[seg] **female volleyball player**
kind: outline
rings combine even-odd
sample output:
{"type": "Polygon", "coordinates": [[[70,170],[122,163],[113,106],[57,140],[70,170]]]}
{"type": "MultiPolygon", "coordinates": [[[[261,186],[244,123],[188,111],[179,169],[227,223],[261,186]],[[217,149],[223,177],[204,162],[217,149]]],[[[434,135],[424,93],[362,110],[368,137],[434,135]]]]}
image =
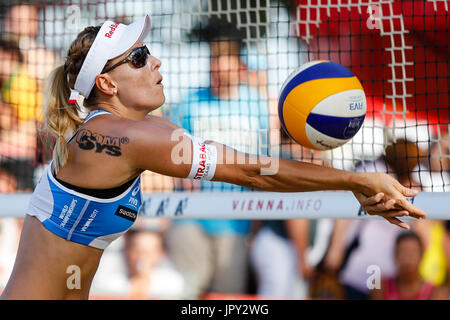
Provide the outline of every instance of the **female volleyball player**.
{"type": "Polygon", "coordinates": [[[135,220],[141,203],[140,174],[145,170],[180,178],[203,179],[226,182],[268,191],[293,192],[321,190],[351,190],[367,212],[377,214],[406,229],[408,225],[396,218],[403,216],[424,218],[425,214],[406,200],[405,196],[412,196],[416,194],[386,174],[352,173],[300,162],[280,160],[278,171],[272,175],[261,175],[262,170],[269,165],[254,156],[241,153],[219,144],[188,135],[174,139],[175,133],[183,130],[168,121],[146,115],[162,105],[165,99],[159,71],[161,62],[151,55],[141,41],[148,34],[150,22],[147,16],[129,25],[125,25],[107,21],[100,27],[89,27],[80,33],[71,45],[64,65],[56,69],[52,78],[46,115],[47,125],[58,137],[54,151],[54,159],[34,191],[25,220],[13,272],[1,298],[8,299],[86,299],[104,248],[128,229],[135,220]],[[84,120],[80,118],[79,107],[76,102],[79,93],[84,97],[84,105],[91,112],[84,120]],[[231,164],[230,156],[246,158],[245,164],[231,164]]]}

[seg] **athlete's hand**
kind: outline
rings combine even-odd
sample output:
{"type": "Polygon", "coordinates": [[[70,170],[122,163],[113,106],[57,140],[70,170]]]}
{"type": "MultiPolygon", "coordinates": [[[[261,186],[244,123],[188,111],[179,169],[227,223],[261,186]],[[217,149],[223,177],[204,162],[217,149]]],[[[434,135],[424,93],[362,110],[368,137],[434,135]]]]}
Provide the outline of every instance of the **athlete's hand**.
{"type": "Polygon", "coordinates": [[[399,220],[398,217],[409,216],[416,218],[426,218],[426,213],[422,210],[416,207],[405,198],[417,196],[417,191],[405,187],[389,175],[381,173],[359,173],[364,182],[361,191],[353,191],[354,195],[360,203],[363,209],[370,215],[378,215],[384,218],[391,223],[405,229],[409,230],[409,225],[399,220]]]}
{"type": "Polygon", "coordinates": [[[373,196],[369,197],[361,193],[357,192],[353,192],[355,196],[360,203],[363,210],[367,212],[370,215],[377,215],[381,216],[387,220],[391,223],[398,225],[400,227],[408,230],[410,226],[406,223],[401,221],[396,217],[408,216],[409,214],[407,210],[394,210],[395,200],[391,199],[387,201],[382,201],[384,197],[384,193],[379,193],[373,196]]]}

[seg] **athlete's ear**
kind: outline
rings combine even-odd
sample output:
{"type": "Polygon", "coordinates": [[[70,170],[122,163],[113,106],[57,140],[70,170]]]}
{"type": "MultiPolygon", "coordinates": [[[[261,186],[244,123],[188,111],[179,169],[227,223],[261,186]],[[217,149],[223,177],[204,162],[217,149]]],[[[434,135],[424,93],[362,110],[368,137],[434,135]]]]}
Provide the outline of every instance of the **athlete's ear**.
{"type": "Polygon", "coordinates": [[[99,91],[105,94],[110,96],[114,96],[117,92],[117,86],[114,80],[107,74],[99,74],[95,79],[95,83],[99,91]]]}

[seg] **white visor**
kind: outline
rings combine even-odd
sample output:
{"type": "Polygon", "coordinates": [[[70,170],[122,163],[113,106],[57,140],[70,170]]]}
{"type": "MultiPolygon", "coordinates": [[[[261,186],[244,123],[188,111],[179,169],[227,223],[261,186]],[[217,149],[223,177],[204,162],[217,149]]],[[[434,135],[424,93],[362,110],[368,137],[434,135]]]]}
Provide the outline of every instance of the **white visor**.
{"type": "Polygon", "coordinates": [[[79,93],[87,99],[95,83],[96,76],[99,75],[108,61],[121,55],[130,49],[136,42],[141,41],[147,36],[150,30],[150,18],[148,15],[128,25],[120,24],[110,21],[105,21],[102,26],[89,50],[78,75],[73,90],[72,88],[68,103],[76,103],[79,93]]]}

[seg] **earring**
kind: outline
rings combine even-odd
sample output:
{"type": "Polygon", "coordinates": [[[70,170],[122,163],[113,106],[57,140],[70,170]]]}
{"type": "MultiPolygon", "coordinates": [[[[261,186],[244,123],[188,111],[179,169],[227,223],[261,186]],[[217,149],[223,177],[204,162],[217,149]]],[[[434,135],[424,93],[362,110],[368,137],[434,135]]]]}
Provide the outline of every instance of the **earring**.
{"type": "Polygon", "coordinates": [[[115,95],[117,94],[117,89],[113,89],[114,96],[115,95]]]}

